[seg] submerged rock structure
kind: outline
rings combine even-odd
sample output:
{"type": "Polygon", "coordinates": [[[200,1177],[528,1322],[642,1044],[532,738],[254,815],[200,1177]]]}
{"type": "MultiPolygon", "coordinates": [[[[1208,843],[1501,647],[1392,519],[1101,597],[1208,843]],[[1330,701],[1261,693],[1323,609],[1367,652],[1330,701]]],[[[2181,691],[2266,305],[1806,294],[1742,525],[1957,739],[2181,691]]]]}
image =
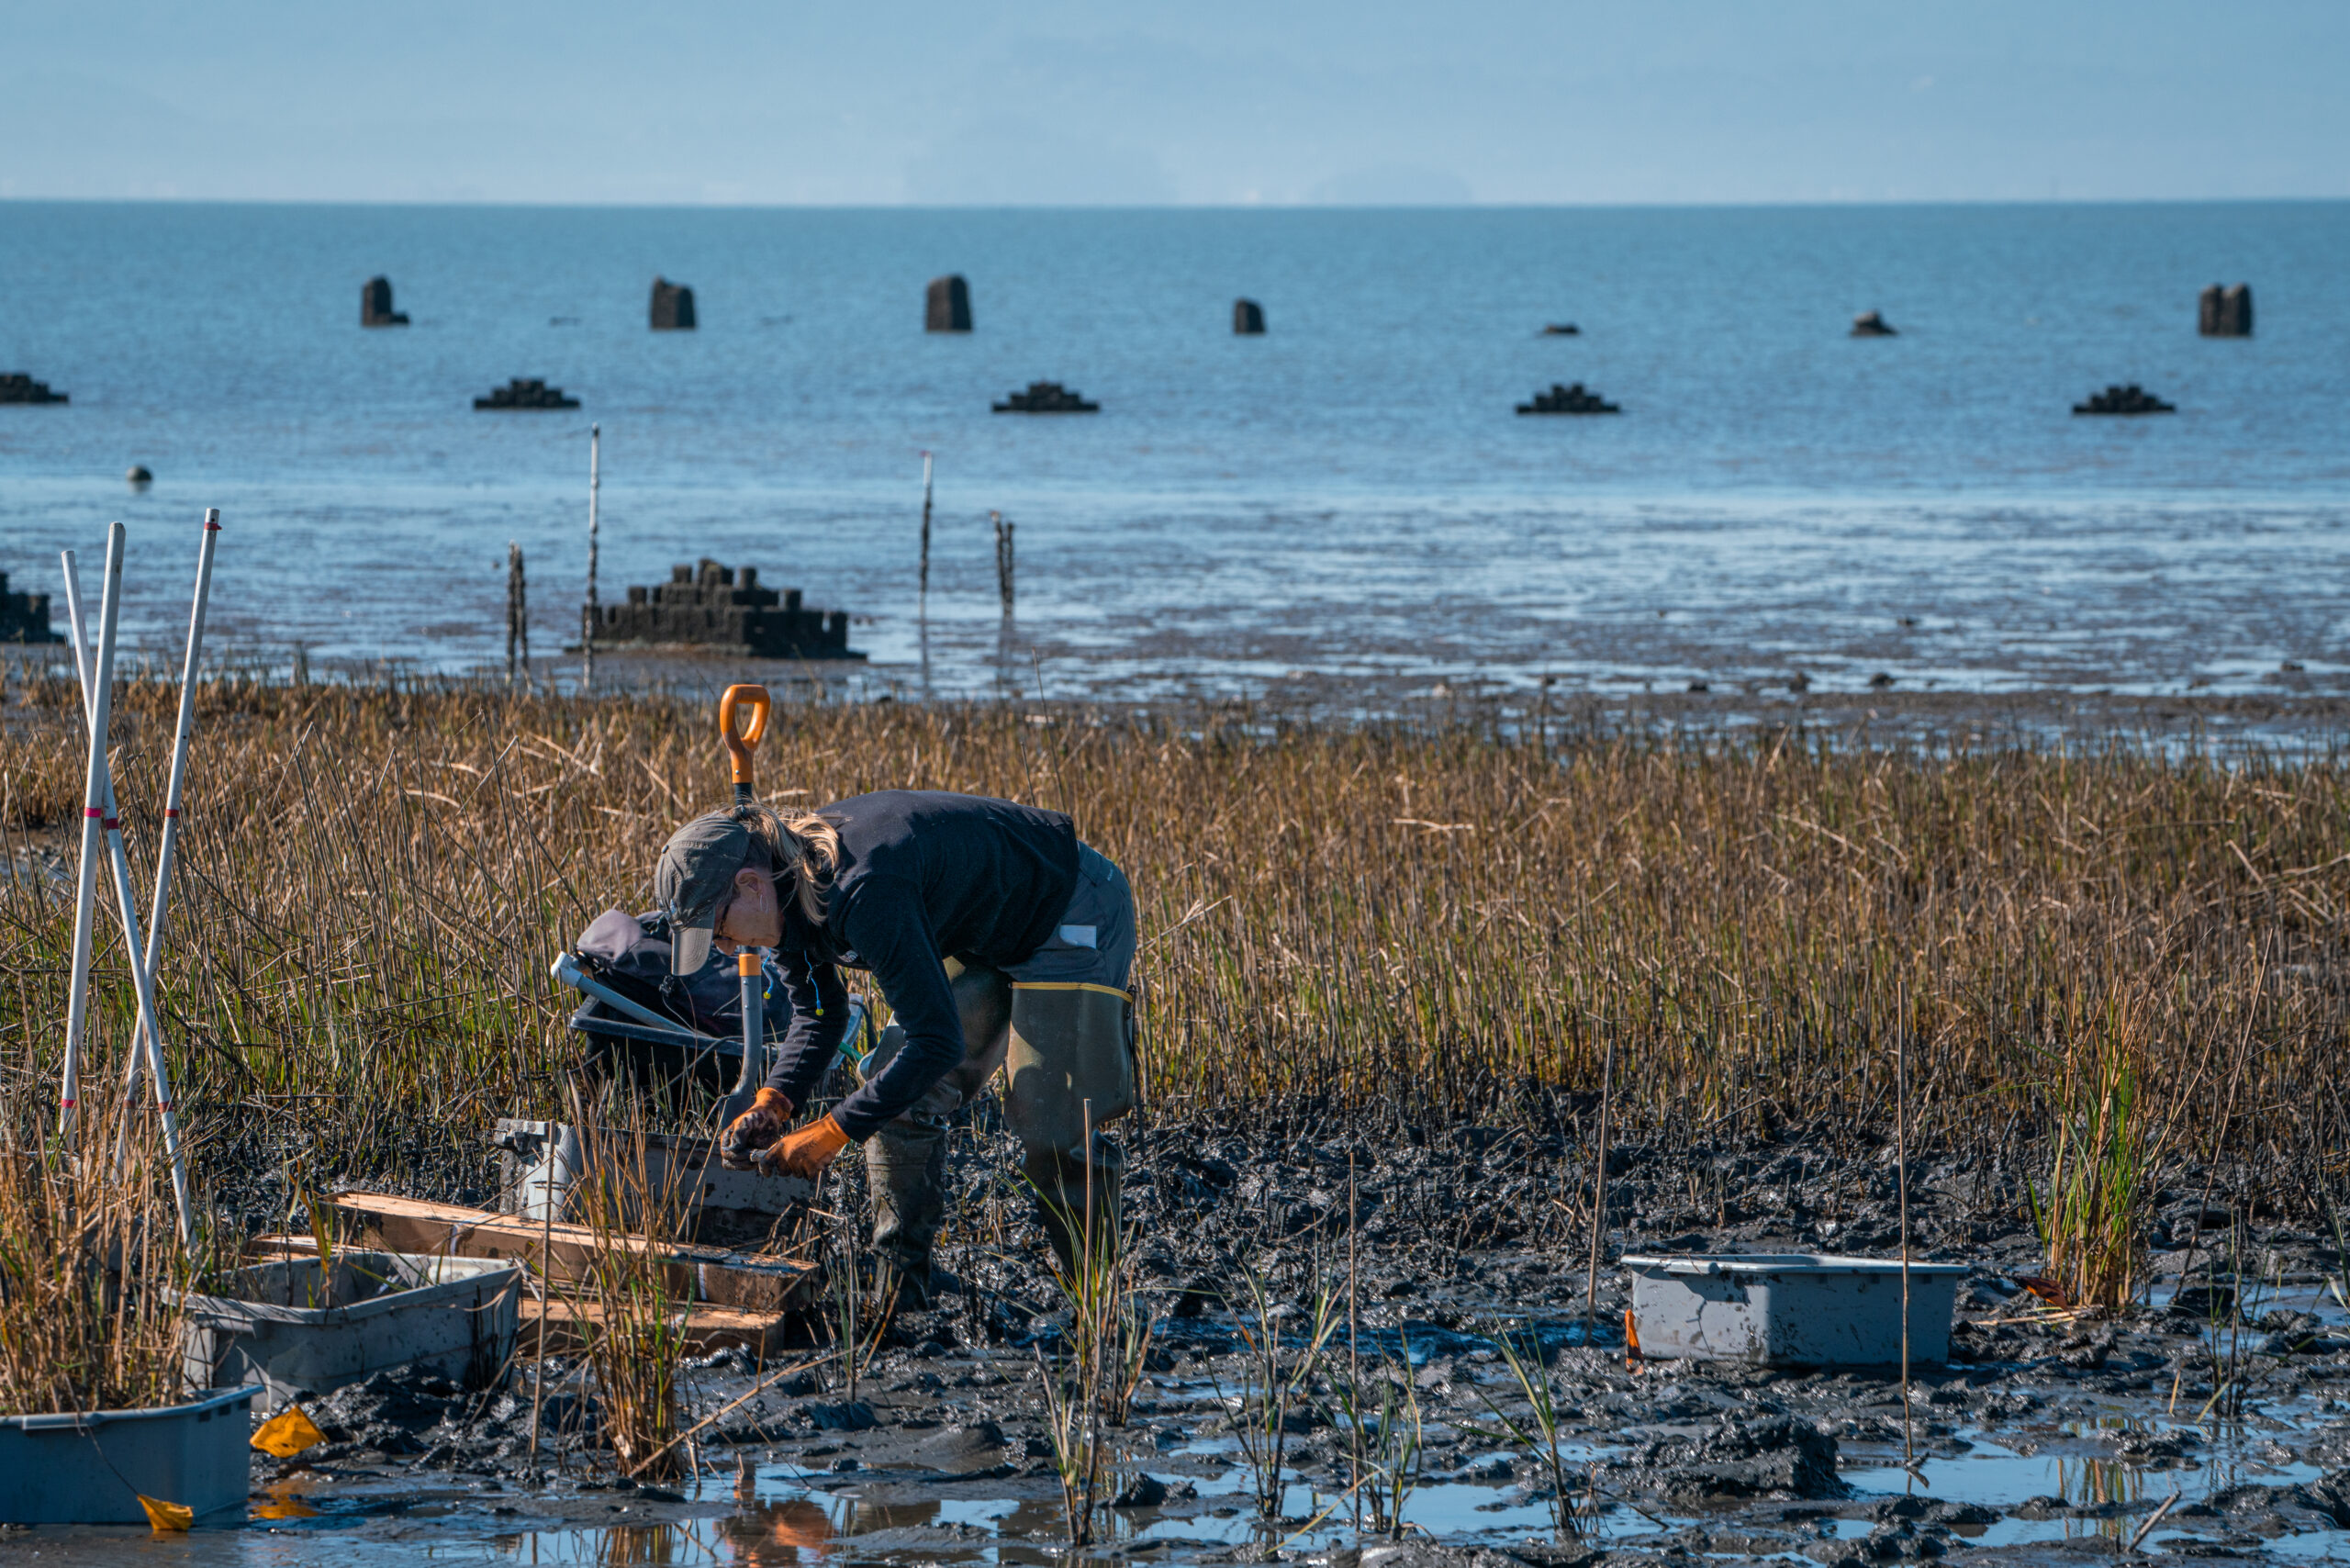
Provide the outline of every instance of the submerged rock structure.
{"type": "Polygon", "coordinates": [[[2103,392],[2093,394],[2085,401],[2075,405],[2072,411],[2076,415],[2137,415],[2176,412],[2176,407],[2145,391],[2138,384],[2109,385],[2103,392]]]}
{"type": "Polygon", "coordinates": [[[33,379],[28,373],[0,373],[0,404],[64,404],[70,401],[68,394],[52,391],[47,384],[33,379]]]}
{"type": "Polygon", "coordinates": [[[925,330],[931,332],[968,332],[972,330],[972,317],[967,283],[961,274],[950,274],[931,280],[926,287],[925,330]]]}
{"type": "Polygon", "coordinates": [[[861,659],[867,655],[847,646],[849,612],[803,608],[801,590],[761,588],[754,566],[730,569],[709,557],[693,566],[677,565],[669,583],[628,587],[626,602],[599,606],[594,632],[596,644],[680,644],[728,650],[757,658],[861,659]]]}
{"type": "Polygon", "coordinates": [[[1010,393],[1006,399],[993,403],[990,409],[997,413],[1025,413],[1035,414],[1088,413],[1099,411],[1099,404],[1086,400],[1076,391],[1063,387],[1061,384],[1046,381],[1032,382],[1025,390],[1010,393]]]}
{"type": "Polygon", "coordinates": [[[653,283],[650,308],[650,326],[653,330],[694,330],[697,325],[693,291],[689,286],[671,283],[657,274],[653,283]]]}
{"type": "Polygon", "coordinates": [[[1538,392],[1530,402],[1518,404],[1516,410],[1519,415],[1579,415],[1620,413],[1620,408],[1584,387],[1580,382],[1567,386],[1555,384],[1546,392],[1538,392]]]}
{"type": "Polygon", "coordinates": [[[394,308],[392,286],[385,275],[378,275],[368,280],[363,286],[361,322],[363,329],[409,325],[409,316],[394,308]]]}
{"type": "Polygon", "coordinates": [[[2216,284],[2202,289],[2199,302],[2199,331],[2200,335],[2219,337],[2248,337],[2254,334],[2253,303],[2248,283],[2223,287],[2216,284]]]}
{"type": "Polygon", "coordinates": [[[30,644],[54,644],[64,640],[51,626],[50,595],[8,590],[6,572],[0,572],[0,643],[30,644]]]}
{"type": "Polygon", "coordinates": [[[474,398],[474,408],[478,410],[537,410],[569,409],[580,407],[578,399],[565,396],[561,388],[550,386],[542,379],[515,377],[508,386],[497,388],[488,396],[474,398]]]}
{"type": "Polygon", "coordinates": [[[1878,310],[1871,309],[1858,314],[1854,317],[1849,336],[1859,338],[1889,337],[1898,335],[1896,330],[1887,323],[1878,310]]]}
{"type": "Polygon", "coordinates": [[[1258,302],[1245,297],[1235,300],[1233,310],[1233,330],[1236,335],[1263,335],[1266,330],[1263,310],[1258,302]]]}

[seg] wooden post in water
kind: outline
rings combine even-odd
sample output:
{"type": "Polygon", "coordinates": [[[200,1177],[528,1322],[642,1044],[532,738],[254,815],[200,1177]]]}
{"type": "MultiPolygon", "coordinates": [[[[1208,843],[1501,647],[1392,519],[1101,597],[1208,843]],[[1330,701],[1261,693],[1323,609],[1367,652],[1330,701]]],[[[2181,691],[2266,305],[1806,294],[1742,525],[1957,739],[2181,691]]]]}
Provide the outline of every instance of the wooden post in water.
{"type": "Polygon", "coordinates": [[[1005,521],[1000,511],[991,511],[990,519],[994,528],[997,573],[1002,614],[1008,619],[1014,613],[1014,582],[1013,524],[1005,521]]]}
{"type": "Polygon", "coordinates": [[[507,678],[510,687],[517,679],[518,672],[526,677],[528,661],[526,593],[524,555],[518,543],[509,540],[509,549],[507,595],[507,678]]]}
{"type": "Polygon", "coordinates": [[[600,426],[597,423],[590,423],[590,469],[588,532],[588,538],[586,596],[583,610],[582,646],[583,662],[581,690],[592,690],[595,672],[595,633],[599,615],[598,601],[599,459],[600,426]]]}
{"type": "Polygon", "coordinates": [[[926,599],[929,574],[933,499],[934,455],[927,449],[922,453],[923,464],[923,491],[920,533],[920,558],[918,586],[918,593],[926,599]]]}

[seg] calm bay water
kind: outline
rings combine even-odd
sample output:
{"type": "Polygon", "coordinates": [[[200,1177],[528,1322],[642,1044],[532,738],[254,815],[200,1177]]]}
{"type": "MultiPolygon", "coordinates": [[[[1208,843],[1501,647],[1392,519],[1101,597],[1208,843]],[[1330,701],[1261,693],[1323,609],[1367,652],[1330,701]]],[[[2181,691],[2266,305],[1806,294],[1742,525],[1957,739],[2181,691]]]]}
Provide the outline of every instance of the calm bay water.
{"type": "Polygon", "coordinates": [[[1296,672],[1402,687],[1467,676],[1619,690],[1782,679],[1797,668],[1831,689],[1889,672],[1906,688],[2262,690],[2288,658],[2319,690],[2350,688],[2350,204],[1781,209],[1022,212],[524,209],[0,203],[0,362],[72,393],[69,408],[0,408],[0,564],[17,586],[52,587],[59,547],[95,556],[109,518],[130,525],[129,627],[156,654],[177,638],[201,507],[224,510],[215,625],[250,656],[407,660],[456,669],[501,656],[505,542],[527,549],[539,648],[573,635],[584,564],[588,421],[604,428],[603,594],[711,554],[853,611],[878,678],[912,678],[923,641],[914,587],[921,449],[939,454],[935,555],[927,630],[934,689],[986,690],[1010,645],[1028,683],[1137,696],[1274,688],[1296,672]],[[2195,336],[2197,289],[2242,279],[2255,286],[2259,334],[2246,342],[2195,336]],[[543,376],[582,399],[576,413],[476,414],[469,401],[515,375],[543,376]],[[1090,417],[992,417],[988,403],[1035,378],[1063,380],[1103,405],[1090,417]],[[965,338],[921,331],[923,281],[950,270],[970,278],[978,330],[965,338]],[[2069,405],[2111,381],[2138,381],[2180,406],[2168,418],[2076,419],[2069,405]],[[1511,411],[1540,386],[1575,380],[1624,405],[1621,418],[1531,419],[1511,411]],[[990,508],[1018,525],[1019,615],[1005,644],[991,575],[990,508]],[[656,271],[696,289],[699,331],[650,333],[645,299],[656,271]],[[387,273],[413,327],[362,331],[359,284],[387,273]],[[1261,300],[1270,335],[1232,337],[1231,301],[1261,300]],[[1874,307],[1901,336],[1852,341],[1850,316],[1874,307]],[[119,476],[137,461],[159,476],[138,495],[119,476]]]}

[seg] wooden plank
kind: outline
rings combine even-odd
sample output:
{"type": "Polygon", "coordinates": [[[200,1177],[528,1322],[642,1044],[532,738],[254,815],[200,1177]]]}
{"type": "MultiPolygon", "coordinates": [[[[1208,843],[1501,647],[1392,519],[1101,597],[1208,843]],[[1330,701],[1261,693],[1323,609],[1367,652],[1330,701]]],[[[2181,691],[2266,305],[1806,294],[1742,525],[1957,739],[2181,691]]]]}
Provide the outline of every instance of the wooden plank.
{"type": "MultiPolygon", "coordinates": [[[[789,1313],[755,1313],[727,1307],[698,1306],[683,1315],[682,1326],[687,1351],[699,1356],[737,1346],[764,1358],[785,1350],[789,1313]]],[[[601,1322],[604,1312],[599,1304],[569,1301],[557,1297],[545,1305],[526,1296],[520,1304],[520,1317],[516,1353],[518,1361],[529,1359],[539,1352],[536,1336],[543,1323],[547,1335],[546,1354],[573,1354],[586,1349],[584,1326],[601,1322]]]]}
{"type": "Polygon", "coordinates": [[[666,1285],[679,1297],[758,1313],[774,1313],[812,1300],[820,1269],[805,1260],[764,1254],[745,1254],[687,1243],[662,1243],[641,1236],[615,1234],[600,1238],[588,1226],[560,1222],[549,1224],[516,1215],[364,1191],[346,1191],[336,1196],[337,1208],[354,1222],[364,1244],[393,1251],[520,1260],[549,1280],[565,1284],[583,1279],[600,1249],[614,1246],[660,1259],[666,1285]]]}

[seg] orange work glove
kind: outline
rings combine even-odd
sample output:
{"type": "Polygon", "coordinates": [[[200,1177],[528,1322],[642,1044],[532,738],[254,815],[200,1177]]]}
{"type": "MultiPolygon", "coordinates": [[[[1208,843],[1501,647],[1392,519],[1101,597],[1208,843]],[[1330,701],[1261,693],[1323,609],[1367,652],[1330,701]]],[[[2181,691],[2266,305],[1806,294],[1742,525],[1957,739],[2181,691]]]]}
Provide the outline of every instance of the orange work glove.
{"type": "Polygon", "coordinates": [[[755,1159],[782,1135],[795,1109],[789,1098],[772,1087],[760,1087],[751,1108],[738,1116],[722,1131],[719,1151],[722,1167],[733,1170],[752,1170],[755,1159]]]}
{"type": "Polygon", "coordinates": [[[830,1114],[779,1140],[760,1155],[761,1163],[774,1172],[796,1175],[811,1180],[819,1176],[823,1169],[847,1145],[848,1137],[830,1114]]]}

